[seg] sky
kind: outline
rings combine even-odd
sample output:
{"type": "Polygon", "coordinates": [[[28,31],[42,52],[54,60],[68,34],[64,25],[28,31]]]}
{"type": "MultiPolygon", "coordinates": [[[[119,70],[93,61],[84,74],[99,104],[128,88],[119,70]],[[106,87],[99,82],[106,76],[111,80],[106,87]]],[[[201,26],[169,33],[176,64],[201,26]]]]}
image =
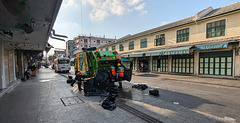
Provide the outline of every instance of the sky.
{"type": "MultiPolygon", "coordinates": [[[[134,34],[150,29],[169,23],[183,19],[194,15],[198,12],[202,10],[211,6],[215,9],[224,6],[237,2],[239,0],[63,0],[62,4],[59,11],[56,21],[55,21],[53,29],[55,29],[56,33],[68,36],[68,39],[64,40],[72,40],[75,36],[81,35],[104,36],[108,38],[117,38],[117,39],[129,34],[134,34]]],[[[49,38],[48,42],[56,48],[66,49],[66,44],[65,42],[49,38]]],[[[50,49],[49,55],[53,54],[54,49],[50,49]]]]}

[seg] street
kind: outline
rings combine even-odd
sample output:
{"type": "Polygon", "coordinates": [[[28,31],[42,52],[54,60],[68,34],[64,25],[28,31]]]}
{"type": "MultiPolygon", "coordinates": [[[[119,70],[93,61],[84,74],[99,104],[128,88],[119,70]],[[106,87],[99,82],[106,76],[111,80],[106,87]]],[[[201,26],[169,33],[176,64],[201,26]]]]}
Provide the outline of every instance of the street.
{"type": "Polygon", "coordinates": [[[72,87],[66,83],[68,73],[72,76],[73,72],[67,73],[55,73],[51,68],[41,68],[36,77],[31,77],[28,81],[22,82],[11,92],[0,100],[0,123],[13,122],[25,123],[40,122],[60,122],[73,123],[86,122],[86,123],[93,122],[103,123],[110,122],[108,123],[116,122],[118,123],[133,122],[139,123],[150,122],[143,119],[151,118],[156,119],[155,122],[176,123],[191,123],[240,122],[240,97],[240,87],[239,80],[218,79],[212,78],[204,78],[192,76],[184,76],[164,74],[142,73],[136,73],[132,77],[132,82],[123,82],[123,89],[119,90],[119,96],[117,102],[121,100],[129,107],[128,110],[119,103],[116,109],[112,111],[106,110],[101,107],[101,101],[105,98],[100,96],[95,96],[87,97],[83,96],[83,92],[79,92],[77,86],[72,87]],[[149,88],[143,91],[132,88],[133,84],[146,84],[149,88]],[[148,91],[152,88],[157,88],[161,95],[157,97],[149,95],[148,91]],[[136,114],[132,112],[134,110],[136,114]]]}

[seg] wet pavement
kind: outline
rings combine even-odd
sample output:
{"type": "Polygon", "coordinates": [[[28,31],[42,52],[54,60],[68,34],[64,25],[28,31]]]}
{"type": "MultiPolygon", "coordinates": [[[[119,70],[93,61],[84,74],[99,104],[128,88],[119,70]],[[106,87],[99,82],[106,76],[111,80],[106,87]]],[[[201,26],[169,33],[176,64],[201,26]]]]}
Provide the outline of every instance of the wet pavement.
{"type": "MultiPolygon", "coordinates": [[[[119,123],[132,122],[143,123],[148,121],[146,119],[153,117],[158,121],[169,123],[191,123],[195,122],[199,123],[232,122],[239,122],[240,118],[238,114],[240,114],[240,98],[239,100],[240,89],[214,85],[208,85],[194,82],[192,83],[184,82],[184,78],[177,79],[173,77],[164,77],[158,74],[154,75],[141,76],[140,74],[134,75],[131,82],[123,82],[123,89],[119,90],[118,102],[123,101],[128,108],[120,107],[121,103],[117,103],[118,107],[112,111],[105,110],[100,105],[104,97],[98,96],[87,97],[83,96],[83,92],[79,92],[77,86],[72,87],[66,83],[66,73],[54,73],[54,71],[46,68],[42,68],[36,77],[31,77],[28,81],[20,83],[16,89],[0,100],[0,123],[11,122],[25,123],[40,122],[57,122],[61,123],[64,122],[68,123],[77,122],[75,123],[84,122],[88,123],[95,122],[110,123],[115,122],[119,123]],[[143,91],[132,88],[132,85],[138,83],[146,83],[149,88],[143,91]],[[152,88],[157,88],[161,95],[157,97],[149,95],[148,91],[152,88]],[[162,78],[173,78],[177,80],[165,80],[162,78]]],[[[202,80],[193,80],[196,81],[206,81],[206,77],[202,80]]]]}

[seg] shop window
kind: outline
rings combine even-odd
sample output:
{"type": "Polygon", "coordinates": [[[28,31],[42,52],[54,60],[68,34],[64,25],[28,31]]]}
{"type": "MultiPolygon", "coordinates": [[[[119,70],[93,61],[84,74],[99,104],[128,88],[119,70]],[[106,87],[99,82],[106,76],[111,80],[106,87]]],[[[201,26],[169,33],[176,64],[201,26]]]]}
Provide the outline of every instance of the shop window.
{"type": "Polygon", "coordinates": [[[155,40],[155,44],[154,42],[155,46],[158,46],[165,45],[165,34],[159,34],[161,35],[157,35],[155,40]]]}
{"type": "Polygon", "coordinates": [[[147,38],[144,38],[140,40],[140,48],[147,48],[147,38]]]}
{"type": "Polygon", "coordinates": [[[129,42],[129,50],[134,50],[134,41],[130,41],[132,42],[129,42]]]}
{"type": "Polygon", "coordinates": [[[105,51],[108,51],[108,48],[106,48],[105,51]]]}
{"type": "Polygon", "coordinates": [[[155,60],[153,60],[152,67],[152,71],[157,72],[158,71],[157,64],[157,59],[155,60]]]}
{"type": "Polygon", "coordinates": [[[194,62],[193,58],[174,58],[172,62],[172,72],[177,73],[188,73],[193,74],[194,70],[194,62]]]}
{"type": "Polygon", "coordinates": [[[115,46],[112,46],[112,51],[116,50],[115,49],[115,46]]]}
{"type": "Polygon", "coordinates": [[[224,18],[223,20],[215,21],[216,22],[207,23],[206,37],[209,38],[223,36],[225,36],[225,24],[226,20],[224,18]]]}
{"type": "Polygon", "coordinates": [[[168,59],[160,59],[159,62],[159,70],[157,71],[162,72],[168,72],[168,59]]]}
{"type": "Polygon", "coordinates": [[[219,56],[217,57],[204,57],[200,58],[199,63],[199,74],[212,75],[216,75],[231,76],[232,74],[232,58],[230,55],[229,57],[223,56],[219,56]]]}
{"type": "Polygon", "coordinates": [[[123,44],[120,44],[119,47],[119,51],[124,51],[124,47],[123,44]]]}
{"type": "Polygon", "coordinates": [[[177,43],[189,41],[189,28],[187,28],[185,29],[177,30],[177,43]]]}

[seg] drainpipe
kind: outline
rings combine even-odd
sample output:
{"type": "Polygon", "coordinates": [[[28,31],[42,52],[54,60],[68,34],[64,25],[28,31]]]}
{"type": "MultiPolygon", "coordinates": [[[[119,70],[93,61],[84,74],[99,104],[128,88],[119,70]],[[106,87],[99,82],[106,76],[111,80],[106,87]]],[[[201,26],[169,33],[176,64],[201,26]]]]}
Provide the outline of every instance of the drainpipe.
{"type": "Polygon", "coordinates": [[[51,33],[50,36],[52,39],[60,40],[65,42],[65,40],[60,38],[53,37],[51,33]]]}
{"type": "Polygon", "coordinates": [[[55,34],[55,30],[53,29],[52,28],[53,35],[57,37],[68,38],[67,36],[63,35],[55,34]]]}
{"type": "Polygon", "coordinates": [[[232,74],[233,72],[232,77],[235,77],[235,65],[236,67],[235,62],[235,57],[236,51],[236,47],[234,45],[233,52],[233,67],[232,71],[233,69],[232,74]]]}

